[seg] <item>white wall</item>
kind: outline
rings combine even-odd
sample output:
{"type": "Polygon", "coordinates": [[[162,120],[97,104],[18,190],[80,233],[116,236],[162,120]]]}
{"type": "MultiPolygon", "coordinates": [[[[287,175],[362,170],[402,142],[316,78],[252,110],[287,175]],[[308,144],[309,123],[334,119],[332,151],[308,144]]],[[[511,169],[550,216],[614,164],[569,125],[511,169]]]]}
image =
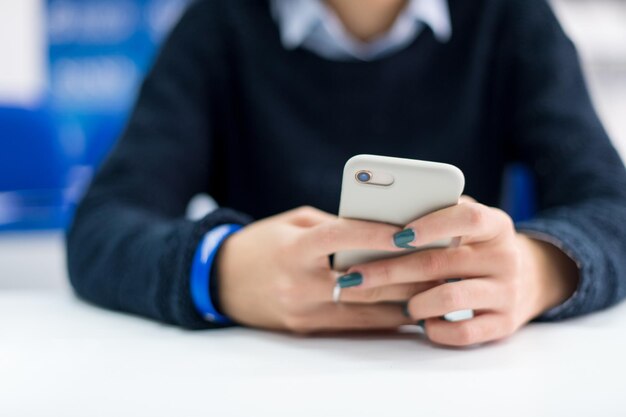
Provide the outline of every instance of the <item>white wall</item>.
{"type": "Polygon", "coordinates": [[[47,52],[44,29],[44,0],[0,0],[0,106],[7,106],[14,105],[26,107],[34,106],[40,99],[46,84],[46,70],[47,52]]]}

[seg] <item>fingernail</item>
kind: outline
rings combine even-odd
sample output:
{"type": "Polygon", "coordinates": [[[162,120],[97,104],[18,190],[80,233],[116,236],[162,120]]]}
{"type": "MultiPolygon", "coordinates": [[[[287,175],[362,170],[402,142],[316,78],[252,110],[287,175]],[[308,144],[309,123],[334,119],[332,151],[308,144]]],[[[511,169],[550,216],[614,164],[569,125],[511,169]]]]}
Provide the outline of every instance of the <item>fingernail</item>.
{"type": "Polygon", "coordinates": [[[420,320],[417,322],[417,326],[421,328],[421,329],[425,331],[425,320],[420,320]]]}
{"type": "Polygon", "coordinates": [[[413,229],[409,228],[396,233],[393,237],[393,241],[395,246],[399,248],[411,249],[414,247],[408,244],[411,243],[415,240],[415,233],[413,229]]]}
{"type": "Polygon", "coordinates": [[[409,318],[410,317],[409,306],[408,308],[408,303],[405,303],[403,307],[403,314],[404,316],[409,318]]]}
{"type": "Polygon", "coordinates": [[[337,279],[337,283],[342,289],[345,288],[355,287],[361,285],[363,281],[363,277],[361,273],[356,272],[348,274],[342,276],[337,279]]]}

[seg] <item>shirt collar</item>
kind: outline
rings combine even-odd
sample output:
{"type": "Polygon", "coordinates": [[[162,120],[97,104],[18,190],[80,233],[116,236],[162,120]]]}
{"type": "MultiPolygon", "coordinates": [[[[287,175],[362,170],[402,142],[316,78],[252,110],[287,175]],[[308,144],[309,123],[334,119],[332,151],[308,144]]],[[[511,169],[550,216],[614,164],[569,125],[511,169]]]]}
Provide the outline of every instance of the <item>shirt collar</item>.
{"type": "MultiPolygon", "coordinates": [[[[271,8],[273,16],[278,25],[283,46],[288,49],[294,49],[300,46],[314,30],[316,26],[329,18],[328,14],[332,12],[319,0],[271,0],[271,8]]],[[[436,39],[443,43],[449,40],[452,33],[451,20],[447,0],[410,0],[398,18],[409,19],[426,24],[430,27],[436,39]]]]}

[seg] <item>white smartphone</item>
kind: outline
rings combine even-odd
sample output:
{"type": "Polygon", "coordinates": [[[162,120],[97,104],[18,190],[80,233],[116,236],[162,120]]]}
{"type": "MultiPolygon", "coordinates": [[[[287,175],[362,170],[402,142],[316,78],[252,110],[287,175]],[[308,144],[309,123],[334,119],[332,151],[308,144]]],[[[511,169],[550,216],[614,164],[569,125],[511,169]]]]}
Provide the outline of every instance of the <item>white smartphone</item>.
{"type": "MultiPolygon", "coordinates": [[[[403,226],[431,212],[457,204],[464,188],[464,177],[462,171],[453,165],[441,163],[372,155],[357,155],[348,160],[344,167],[339,212],[340,217],[387,223],[399,226],[403,226]]],[[[333,265],[336,270],[343,271],[356,264],[399,255],[398,252],[393,252],[362,250],[335,253],[333,265]]],[[[447,247],[451,242],[451,238],[428,244],[415,250],[438,247],[447,247]]]]}
{"type": "MultiPolygon", "coordinates": [[[[339,212],[340,217],[387,223],[401,227],[429,213],[457,204],[464,188],[465,180],[462,171],[453,165],[441,163],[373,155],[357,155],[348,160],[344,167],[339,212]]],[[[333,268],[338,271],[345,271],[353,265],[406,254],[397,252],[362,250],[352,250],[335,253],[333,261],[333,268]]],[[[407,251],[413,251],[448,246],[453,239],[444,239],[407,251]]],[[[468,311],[450,313],[444,318],[453,321],[471,318],[468,311]]]]}

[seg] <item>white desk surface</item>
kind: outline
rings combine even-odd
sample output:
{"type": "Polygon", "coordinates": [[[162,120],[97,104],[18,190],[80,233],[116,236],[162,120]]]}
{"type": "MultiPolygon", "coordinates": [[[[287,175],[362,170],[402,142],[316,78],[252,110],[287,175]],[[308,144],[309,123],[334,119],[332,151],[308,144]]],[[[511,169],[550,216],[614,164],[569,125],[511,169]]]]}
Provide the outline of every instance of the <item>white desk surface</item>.
{"type": "Polygon", "coordinates": [[[459,350],[434,347],[417,334],[328,337],[298,337],[239,328],[216,331],[191,332],[90,306],[74,298],[68,290],[50,291],[19,290],[0,292],[0,416],[315,416],[585,416],[626,416],[626,305],[581,319],[553,325],[530,325],[508,341],[478,348],[459,350]]]}

